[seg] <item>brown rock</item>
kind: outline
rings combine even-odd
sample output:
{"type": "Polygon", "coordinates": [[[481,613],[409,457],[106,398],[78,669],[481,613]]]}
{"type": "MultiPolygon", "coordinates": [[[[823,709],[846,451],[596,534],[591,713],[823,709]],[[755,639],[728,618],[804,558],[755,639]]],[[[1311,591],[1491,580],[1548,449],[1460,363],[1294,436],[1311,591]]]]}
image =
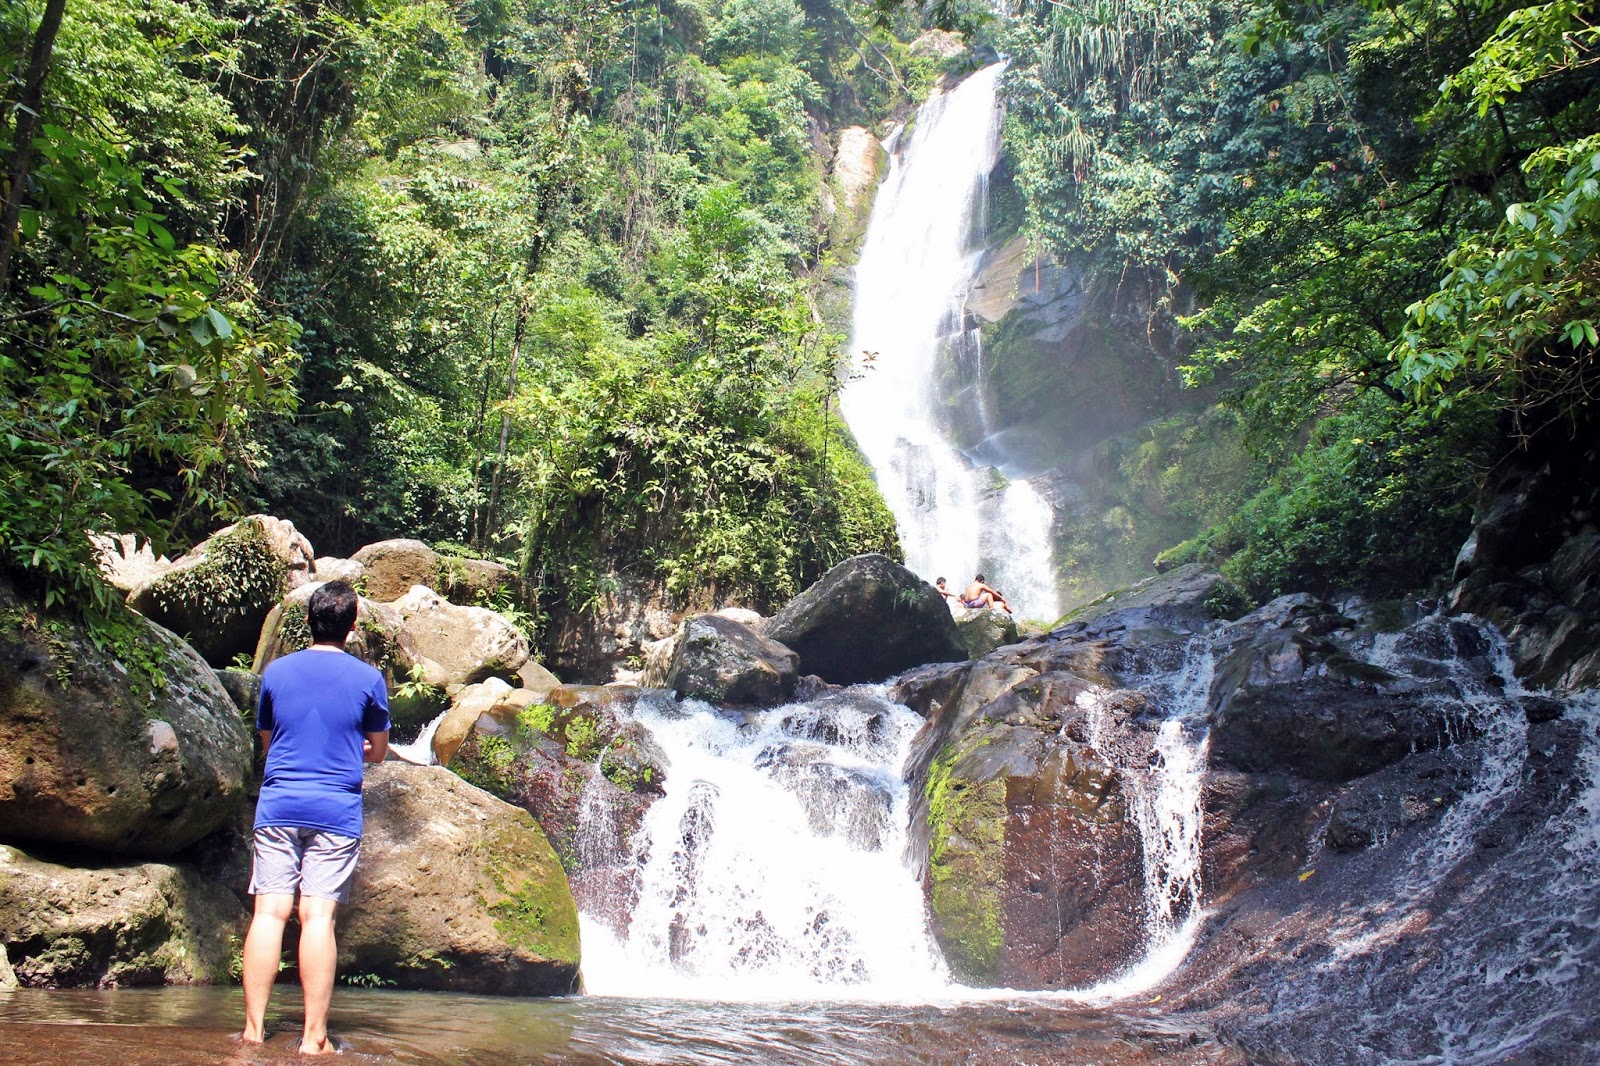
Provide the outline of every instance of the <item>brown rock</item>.
{"type": "Polygon", "coordinates": [[[503,617],[485,608],[451,604],[427,587],[416,586],[392,604],[404,621],[404,627],[420,657],[441,667],[442,675],[428,678],[429,682],[442,687],[454,684],[474,684],[493,676],[511,680],[530,657],[527,639],[503,617]]]}
{"type": "Polygon", "coordinates": [[[470,785],[446,769],[390,762],[367,769],[365,784],[365,831],[352,902],[341,916],[339,934],[340,972],[373,974],[404,987],[505,995],[565,995],[579,990],[578,916],[565,876],[539,825],[526,813],[470,785]]]}
{"type": "Polygon", "coordinates": [[[413,586],[421,585],[431,589],[439,587],[442,557],[428,545],[414,539],[391,539],[364,546],[351,559],[364,567],[364,596],[380,602],[391,602],[404,596],[413,586]]]}

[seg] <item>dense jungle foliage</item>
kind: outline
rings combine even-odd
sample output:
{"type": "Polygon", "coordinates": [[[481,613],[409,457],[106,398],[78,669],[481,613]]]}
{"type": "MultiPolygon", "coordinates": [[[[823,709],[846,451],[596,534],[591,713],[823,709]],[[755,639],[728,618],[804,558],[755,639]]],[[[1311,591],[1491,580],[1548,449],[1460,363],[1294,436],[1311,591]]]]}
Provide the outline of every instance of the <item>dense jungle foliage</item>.
{"type": "Polygon", "coordinates": [[[822,153],[830,127],[882,117],[941,72],[902,43],[919,28],[913,12],[882,20],[845,0],[631,3],[608,0],[9,0],[0,6],[0,42],[13,58],[0,141],[14,191],[0,276],[0,536],[6,568],[28,575],[46,600],[103,598],[83,530],[136,530],[162,541],[207,532],[218,516],[259,509],[293,519],[324,554],[403,534],[523,563],[537,603],[582,607],[622,563],[671,590],[771,606],[850,553],[898,549],[892,523],[832,407],[841,338],[817,310],[814,290],[830,259],[822,153]]]}
{"type": "Polygon", "coordinates": [[[1375,586],[1414,588],[1449,568],[1485,470],[1517,442],[1543,434],[1595,450],[1585,428],[1596,392],[1596,303],[1600,290],[1600,33],[1588,5],[1368,0],[1311,3],[1177,0],[1028,0],[1000,32],[1009,54],[1007,145],[1028,210],[1028,231],[1040,250],[1085,266],[1097,284],[1138,293],[1153,320],[1176,317],[1190,330],[1189,382],[1223,386],[1228,411],[1206,418],[1205,447],[1186,451],[1169,424],[1120,462],[1130,498],[1144,491],[1206,530],[1167,558],[1212,557],[1257,597],[1300,588],[1375,586]],[[1252,467],[1230,483],[1212,471],[1217,418],[1233,419],[1252,467]]]}

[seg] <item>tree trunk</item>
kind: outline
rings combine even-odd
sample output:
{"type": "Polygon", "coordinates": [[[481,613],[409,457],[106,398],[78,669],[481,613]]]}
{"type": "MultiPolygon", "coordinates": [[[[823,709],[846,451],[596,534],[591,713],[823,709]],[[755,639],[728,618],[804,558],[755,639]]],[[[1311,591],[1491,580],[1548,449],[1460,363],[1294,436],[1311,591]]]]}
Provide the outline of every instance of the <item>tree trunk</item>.
{"type": "Polygon", "coordinates": [[[3,212],[0,210],[0,291],[5,291],[9,278],[9,267],[31,163],[33,137],[39,121],[39,113],[42,107],[44,83],[55,41],[64,12],[65,0],[47,0],[39,28],[35,35],[25,77],[22,97],[15,109],[16,118],[3,212]]]}
{"type": "MultiPolygon", "coordinates": [[[[495,471],[485,515],[483,534],[486,539],[493,524],[498,505],[507,456],[511,418],[508,410],[502,416],[495,471]]],[[[517,312],[512,349],[509,361],[508,372],[507,403],[514,400],[517,382],[517,368],[524,337],[527,314],[526,305],[519,305],[517,312]]]]}

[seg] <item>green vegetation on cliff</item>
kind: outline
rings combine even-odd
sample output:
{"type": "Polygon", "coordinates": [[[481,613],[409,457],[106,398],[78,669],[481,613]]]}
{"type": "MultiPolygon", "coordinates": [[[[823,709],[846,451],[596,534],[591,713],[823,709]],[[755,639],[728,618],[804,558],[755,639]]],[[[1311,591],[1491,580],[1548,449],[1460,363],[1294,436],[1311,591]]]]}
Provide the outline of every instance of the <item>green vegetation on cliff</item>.
{"type": "Polygon", "coordinates": [[[1006,28],[1009,151],[1035,245],[1084,271],[1094,287],[1140,292],[1154,329],[1177,318],[1191,331],[1183,370],[1191,384],[1218,384],[1250,456],[1235,483],[1198,478],[1205,492],[1228,487],[1233,499],[1184,501],[1201,536],[1188,553],[1207,550],[1256,595],[1343,583],[1410,588],[1445,570],[1462,538],[1482,472],[1523,434],[1572,433],[1590,402],[1596,371],[1594,244],[1600,227],[1600,33],[1584,5],[1362,0],[1311,4],[1062,0],[1026,7],[1006,28]]]}

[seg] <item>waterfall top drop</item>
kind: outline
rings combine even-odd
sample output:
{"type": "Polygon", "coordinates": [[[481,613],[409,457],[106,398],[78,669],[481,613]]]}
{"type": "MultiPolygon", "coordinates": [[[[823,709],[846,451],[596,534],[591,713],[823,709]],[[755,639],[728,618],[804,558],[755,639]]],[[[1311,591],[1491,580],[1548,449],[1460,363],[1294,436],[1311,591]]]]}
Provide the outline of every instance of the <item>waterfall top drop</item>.
{"type": "Polygon", "coordinates": [[[892,143],[889,171],[880,188],[856,273],[852,347],[859,375],[840,397],[843,413],[875,472],[878,486],[897,521],[908,567],[927,580],[946,575],[958,589],[982,569],[1023,617],[1054,619],[1058,603],[1050,547],[1051,507],[1025,480],[1004,478],[999,470],[977,467],[945,436],[941,407],[953,401],[936,386],[944,365],[953,365],[974,421],[989,430],[993,413],[984,387],[980,336],[967,322],[965,299],[983,254],[986,182],[998,159],[1003,112],[996,93],[1003,62],[976,71],[951,92],[936,92],[920,110],[907,144],[892,143]]]}

